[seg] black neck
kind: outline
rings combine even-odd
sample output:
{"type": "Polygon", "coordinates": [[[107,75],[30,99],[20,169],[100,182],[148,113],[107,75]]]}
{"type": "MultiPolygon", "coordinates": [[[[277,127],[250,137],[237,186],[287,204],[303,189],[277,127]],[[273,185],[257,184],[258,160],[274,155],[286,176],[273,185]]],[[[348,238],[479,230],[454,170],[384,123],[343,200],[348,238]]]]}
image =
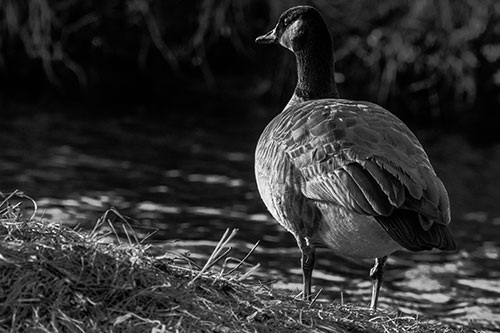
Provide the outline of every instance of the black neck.
{"type": "Polygon", "coordinates": [[[332,46],[331,43],[318,44],[304,50],[295,53],[296,57],[298,77],[298,81],[291,101],[296,101],[300,102],[310,100],[329,98],[339,98],[339,96],[335,82],[334,75],[334,59],[332,46]]]}

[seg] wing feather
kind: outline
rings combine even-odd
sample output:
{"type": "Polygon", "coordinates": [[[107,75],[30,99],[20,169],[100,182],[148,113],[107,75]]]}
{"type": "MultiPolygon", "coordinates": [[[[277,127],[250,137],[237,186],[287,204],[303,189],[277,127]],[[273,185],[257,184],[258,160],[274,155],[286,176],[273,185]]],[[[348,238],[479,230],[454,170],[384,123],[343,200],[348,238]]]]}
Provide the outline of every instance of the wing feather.
{"type": "Polygon", "coordinates": [[[450,220],[449,199],[443,184],[436,175],[421,144],[411,131],[397,118],[384,109],[374,104],[341,100],[316,100],[297,105],[300,112],[293,107],[285,110],[284,118],[289,117],[287,121],[283,120],[280,124],[284,127],[273,135],[275,139],[285,144],[288,156],[302,178],[301,190],[303,195],[312,200],[331,203],[360,214],[373,215],[391,236],[405,247],[413,249],[424,249],[429,247],[450,248],[455,245],[445,226],[450,220]]]}
{"type": "Polygon", "coordinates": [[[404,169],[398,167],[391,161],[387,161],[383,158],[375,157],[374,160],[377,165],[384,170],[388,172],[400,182],[404,187],[409,194],[413,197],[419,199],[423,196],[423,189],[421,185],[413,181],[410,177],[408,173],[404,171],[404,169]]]}
{"type": "Polygon", "coordinates": [[[316,177],[312,180],[306,183],[302,190],[303,194],[308,198],[318,201],[332,202],[345,207],[353,207],[357,211],[361,211],[361,208],[354,203],[350,198],[345,196],[344,193],[347,189],[344,182],[343,184],[334,172],[333,174],[329,174],[323,177],[316,177]]]}
{"type": "Polygon", "coordinates": [[[370,160],[366,160],[363,164],[363,166],[366,170],[376,181],[382,190],[386,195],[389,201],[393,206],[398,207],[402,205],[405,200],[405,192],[402,183],[396,180],[394,177],[378,167],[374,162],[370,160]]]}
{"type": "Polygon", "coordinates": [[[437,206],[438,208],[440,195],[440,190],[437,183],[438,179],[432,174],[430,170],[425,169],[421,169],[420,173],[425,181],[426,186],[425,190],[426,196],[436,208],[437,206]]]}
{"type": "Polygon", "coordinates": [[[344,166],[344,169],[356,184],[364,197],[369,204],[371,209],[372,215],[388,215],[392,213],[393,207],[390,203],[388,198],[381,187],[369,173],[359,164],[355,163],[352,163],[344,166]]]}
{"type": "Polygon", "coordinates": [[[347,170],[343,169],[337,171],[338,174],[341,181],[344,183],[348,191],[343,194],[349,197],[356,202],[356,203],[361,209],[360,213],[371,215],[377,215],[377,213],[370,203],[368,198],[365,195],[366,189],[358,185],[356,178],[351,175],[347,170]]]}
{"type": "Polygon", "coordinates": [[[439,223],[435,223],[427,230],[423,232],[418,222],[419,214],[416,212],[405,210],[396,210],[390,217],[382,216],[374,217],[384,228],[388,234],[406,248],[413,251],[429,250],[436,248],[443,250],[456,250],[456,245],[448,229],[443,225],[439,223]]]}
{"type": "Polygon", "coordinates": [[[444,185],[442,181],[438,178],[437,180],[437,184],[439,188],[440,195],[439,200],[439,204],[438,206],[440,211],[441,217],[437,222],[446,224],[450,223],[451,219],[450,204],[448,194],[444,185]]]}

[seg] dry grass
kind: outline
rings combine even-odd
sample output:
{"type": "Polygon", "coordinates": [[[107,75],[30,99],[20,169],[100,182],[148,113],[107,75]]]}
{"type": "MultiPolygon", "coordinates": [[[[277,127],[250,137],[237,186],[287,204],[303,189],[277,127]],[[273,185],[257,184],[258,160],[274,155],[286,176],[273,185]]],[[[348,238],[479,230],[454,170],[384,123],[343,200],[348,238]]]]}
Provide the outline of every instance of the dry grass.
{"type": "Polygon", "coordinates": [[[152,256],[148,245],[141,244],[125,218],[114,210],[108,211],[90,232],[75,231],[59,224],[22,216],[22,205],[14,201],[28,198],[21,193],[17,192],[0,198],[0,332],[264,332],[470,332],[471,330],[426,322],[410,316],[403,316],[397,312],[371,312],[365,308],[349,305],[338,305],[294,300],[290,295],[276,293],[265,286],[244,281],[255,268],[240,260],[231,263],[228,257],[228,244],[236,232],[226,232],[206,264],[201,269],[181,255],[152,256]],[[119,223],[111,223],[111,216],[118,217],[119,223]]]}

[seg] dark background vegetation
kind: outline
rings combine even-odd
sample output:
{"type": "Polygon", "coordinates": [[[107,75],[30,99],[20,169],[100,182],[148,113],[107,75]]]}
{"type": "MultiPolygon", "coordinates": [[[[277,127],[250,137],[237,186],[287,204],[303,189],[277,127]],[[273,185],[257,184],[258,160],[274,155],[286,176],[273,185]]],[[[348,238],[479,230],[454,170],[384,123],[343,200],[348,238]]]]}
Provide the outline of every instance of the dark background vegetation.
{"type": "MultiPolygon", "coordinates": [[[[347,0],[327,1],[209,0],[186,1],[182,0],[1,0],[0,5],[0,113],[19,101],[44,104],[65,103],[108,112],[130,112],[135,106],[146,112],[176,105],[160,112],[184,113],[183,102],[187,100],[244,101],[252,100],[278,104],[276,110],[285,103],[295,83],[293,55],[279,48],[253,45],[255,37],[269,30],[283,10],[293,5],[307,3],[319,8],[330,26],[335,44],[339,87],[343,97],[376,102],[394,112],[413,127],[459,132],[479,142],[489,142],[500,139],[500,4],[497,0],[347,0]]],[[[202,108],[194,108],[188,112],[207,112],[202,108]]]]}

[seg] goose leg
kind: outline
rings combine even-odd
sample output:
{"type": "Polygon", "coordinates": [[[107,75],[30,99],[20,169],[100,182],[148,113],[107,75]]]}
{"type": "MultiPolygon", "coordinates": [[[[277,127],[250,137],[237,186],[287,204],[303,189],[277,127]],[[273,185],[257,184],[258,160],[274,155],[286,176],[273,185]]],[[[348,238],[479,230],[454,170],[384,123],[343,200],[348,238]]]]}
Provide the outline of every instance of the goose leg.
{"type": "Polygon", "coordinates": [[[304,300],[309,300],[311,293],[311,286],[312,274],[314,266],[315,260],[315,247],[311,246],[307,240],[299,241],[299,246],[302,253],[301,263],[303,274],[303,291],[302,296],[304,300]]]}
{"type": "Polygon", "coordinates": [[[372,291],[370,307],[371,310],[376,310],[377,308],[378,299],[379,293],[383,280],[384,273],[383,269],[385,264],[387,260],[387,256],[383,256],[375,259],[375,264],[370,271],[370,277],[372,280],[372,291]]]}

